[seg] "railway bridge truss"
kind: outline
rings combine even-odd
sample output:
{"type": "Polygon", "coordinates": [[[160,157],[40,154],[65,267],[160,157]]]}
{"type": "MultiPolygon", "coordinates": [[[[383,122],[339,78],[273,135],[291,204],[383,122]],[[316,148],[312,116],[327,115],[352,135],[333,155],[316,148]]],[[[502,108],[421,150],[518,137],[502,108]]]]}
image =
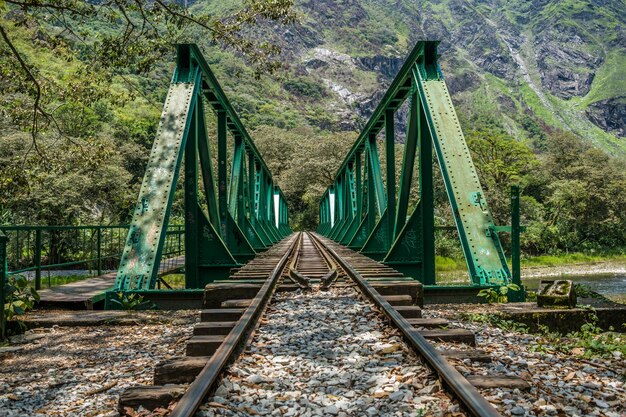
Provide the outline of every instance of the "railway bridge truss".
{"type": "MultiPolygon", "coordinates": [[[[512,226],[495,226],[448,90],[437,60],[437,41],[419,41],[413,49],[349,152],[320,202],[318,233],[393,268],[431,288],[442,290],[435,278],[435,232],[437,228],[456,230],[464,253],[471,282],[465,289],[473,291],[480,287],[519,284],[519,203],[517,187],[512,190],[512,226]],[[436,226],[433,203],[433,154],[437,159],[454,218],[454,226],[436,226]],[[398,109],[408,101],[408,121],[399,184],[396,184],[396,136],[394,119],[398,109]],[[508,265],[499,237],[500,232],[511,232],[512,268],[508,265]],[[417,190],[418,200],[411,200],[411,189],[417,190]],[[385,154],[384,165],[379,157],[379,146],[385,154]]],[[[184,168],[185,285],[187,289],[202,288],[210,282],[228,277],[230,269],[239,267],[291,233],[286,200],[251,138],[196,45],[177,45],[177,62],[124,248],[115,284],[115,291],[153,290],[159,284],[158,272],[179,173],[184,168]],[[208,133],[208,124],[217,131],[208,133]]],[[[523,297],[523,291],[511,292],[512,299],[523,297]]]]}
{"type": "Polygon", "coordinates": [[[115,291],[153,290],[157,285],[159,266],[179,174],[184,160],[185,288],[201,288],[210,281],[227,277],[231,268],[242,265],[290,233],[286,200],[255,145],[196,45],[184,44],[177,46],[177,65],[171,82],[131,223],[115,283],[115,291]],[[209,116],[216,127],[216,139],[209,136],[207,126],[209,116]],[[212,154],[214,147],[218,151],[215,159],[212,154]]]}
{"type": "MultiPolygon", "coordinates": [[[[319,225],[316,232],[296,232],[290,230],[287,200],[197,46],[185,43],[177,46],[177,62],[126,239],[117,272],[93,287],[104,291],[104,306],[114,308],[113,297],[139,293],[162,309],[198,308],[200,313],[181,355],[154,364],[154,385],[134,385],[119,394],[119,413],[133,415],[127,410],[167,408],[173,417],[194,416],[197,412],[276,415],[274,401],[286,401],[293,392],[316,399],[320,388],[310,382],[332,374],[324,389],[336,398],[345,394],[345,400],[310,408],[313,401],[294,403],[289,415],[339,415],[347,406],[345,415],[416,415],[425,412],[410,399],[424,393],[414,388],[428,380],[447,391],[426,406],[441,415],[448,410],[460,410],[467,415],[497,417],[504,409],[503,401],[490,402],[484,395],[494,388],[507,390],[507,395],[521,397],[532,385],[520,376],[504,375],[488,353],[476,348],[478,340],[472,330],[423,311],[424,304],[451,296],[475,298],[480,289],[518,283],[520,290],[508,292],[510,301],[523,300],[519,267],[519,192],[515,186],[511,191],[511,226],[495,225],[437,59],[437,42],[418,42],[355,142],[319,203],[319,225]],[[435,266],[435,240],[438,227],[457,232],[471,278],[468,285],[450,286],[437,285],[435,266]],[[436,225],[434,211],[434,158],[441,171],[455,225],[436,225]],[[399,179],[397,185],[395,115],[403,105],[408,105],[408,122],[399,179]],[[184,226],[170,221],[177,187],[184,193],[184,226]],[[161,289],[163,275],[184,270],[184,289],[161,289]],[[510,233],[512,263],[509,268],[499,234],[510,233]],[[271,396],[250,406],[246,395],[258,396],[266,392],[271,396]],[[379,375],[393,375],[377,386],[379,375]],[[332,320],[343,313],[341,326],[332,320]],[[349,369],[349,378],[335,375],[349,369]],[[245,360],[249,352],[258,363],[245,360]]],[[[96,228],[97,254],[110,233],[96,228]]],[[[5,239],[0,232],[0,265],[5,264],[5,239]]],[[[40,243],[43,229],[35,232],[35,241],[40,243]]],[[[103,269],[98,255],[98,272],[103,269]]]]}

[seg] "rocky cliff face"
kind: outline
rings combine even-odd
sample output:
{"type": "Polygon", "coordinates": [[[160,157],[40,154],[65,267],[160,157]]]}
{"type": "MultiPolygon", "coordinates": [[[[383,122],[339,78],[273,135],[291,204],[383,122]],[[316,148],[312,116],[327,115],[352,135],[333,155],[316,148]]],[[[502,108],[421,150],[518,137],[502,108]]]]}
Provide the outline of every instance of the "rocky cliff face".
{"type": "MultiPolygon", "coordinates": [[[[307,116],[305,122],[324,129],[343,130],[358,130],[371,114],[411,48],[421,39],[440,40],[440,60],[450,91],[462,117],[469,122],[481,113],[501,119],[503,127],[521,139],[531,139],[537,128],[570,130],[609,152],[626,158],[625,100],[626,81],[626,0],[299,0],[295,5],[302,13],[302,23],[289,27],[271,27],[283,47],[283,58],[290,68],[286,77],[317,85],[324,93],[314,99],[303,97],[296,88],[283,83],[284,94],[269,97],[263,93],[257,108],[268,102],[307,116]]],[[[404,111],[400,111],[398,132],[403,131],[404,111]]]]}
{"type": "MultiPolygon", "coordinates": [[[[297,4],[306,17],[301,28],[286,38],[291,46],[307,44],[309,48],[289,48],[292,56],[303,61],[308,73],[320,76],[346,114],[355,110],[359,116],[341,127],[351,129],[358,125],[358,118],[367,119],[385,88],[401,66],[405,55],[418,39],[441,39],[442,63],[451,92],[456,96],[484,94],[484,86],[499,88],[488,88],[491,100],[514,120],[520,119],[520,114],[530,115],[542,125],[570,129],[602,146],[602,142],[617,138],[626,150],[626,143],[623,90],[606,90],[607,84],[625,87],[626,68],[610,69],[618,62],[626,62],[625,34],[626,20],[626,4],[623,0],[555,1],[541,0],[469,0],[410,1],[406,0],[310,0],[297,4]],[[376,82],[363,82],[363,74],[374,73],[376,82]],[[600,72],[613,74],[599,81],[597,77],[600,72]],[[618,58],[607,62],[608,55],[618,58]],[[545,113],[554,115],[546,120],[545,113]]],[[[510,126],[515,129],[523,134],[523,126],[510,126]]],[[[464,100],[458,99],[462,108],[464,100]]]]}
{"type": "Polygon", "coordinates": [[[616,98],[598,101],[590,105],[586,111],[586,116],[594,123],[606,131],[612,133],[618,137],[622,138],[626,137],[626,96],[616,98]]]}

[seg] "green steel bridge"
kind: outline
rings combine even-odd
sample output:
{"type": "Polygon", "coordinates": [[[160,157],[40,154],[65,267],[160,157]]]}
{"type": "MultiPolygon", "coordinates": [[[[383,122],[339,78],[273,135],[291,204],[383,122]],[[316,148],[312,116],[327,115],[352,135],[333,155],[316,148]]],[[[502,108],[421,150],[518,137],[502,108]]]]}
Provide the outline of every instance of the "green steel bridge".
{"type": "MultiPolygon", "coordinates": [[[[34,272],[39,286],[42,271],[79,264],[102,273],[103,262],[115,270],[103,284],[110,292],[151,292],[161,287],[163,272],[184,269],[186,291],[203,288],[207,283],[227,278],[231,269],[241,266],[292,232],[289,226],[289,209],[285,198],[262,157],[197,46],[192,44],[177,45],[177,62],[130,225],[105,227],[58,227],[0,226],[0,279],[11,273],[34,272]],[[74,233],[83,246],[78,259],[42,265],[41,253],[63,233],[74,233]],[[170,225],[170,212],[181,169],[184,169],[184,224],[170,225]],[[206,127],[210,117],[216,122],[217,135],[210,135],[206,127]]],[[[404,64],[351,149],[319,203],[319,233],[394,268],[432,288],[438,288],[435,276],[435,229],[433,199],[433,156],[437,158],[456,224],[445,227],[457,231],[466,261],[471,282],[464,287],[453,287],[453,291],[519,283],[519,199],[517,187],[513,187],[511,196],[512,218],[510,226],[495,226],[438,61],[436,41],[420,41],[409,54],[404,64]],[[409,111],[401,174],[396,185],[394,116],[407,100],[409,111]],[[499,237],[500,232],[511,233],[512,266],[508,266],[499,237]],[[410,202],[411,189],[418,191],[419,200],[410,202]],[[385,154],[384,164],[379,157],[379,145],[385,154]]],[[[523,290],[512,294],[513,299],[523,297],[523,290]]]]}

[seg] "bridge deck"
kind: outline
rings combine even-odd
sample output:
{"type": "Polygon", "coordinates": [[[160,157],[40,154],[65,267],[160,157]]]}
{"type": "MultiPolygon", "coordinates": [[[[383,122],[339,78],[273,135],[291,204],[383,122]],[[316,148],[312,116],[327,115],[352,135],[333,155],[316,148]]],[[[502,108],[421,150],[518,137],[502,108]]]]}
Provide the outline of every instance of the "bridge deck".
{"type": "MultiPolygon", "coordinates": [[[[46,289],[40,290],[40,305],[47,307],[82,309],[93,309],[93,304],[100,301],[104,300],[105,293],[113,288],[115,281],[117,272],[112,272],[103,275],[83,280],[46,289]]],[[[184,267],[185,255],[163,260],[159,275],[162,276],[174,272],[184,267]]]]}

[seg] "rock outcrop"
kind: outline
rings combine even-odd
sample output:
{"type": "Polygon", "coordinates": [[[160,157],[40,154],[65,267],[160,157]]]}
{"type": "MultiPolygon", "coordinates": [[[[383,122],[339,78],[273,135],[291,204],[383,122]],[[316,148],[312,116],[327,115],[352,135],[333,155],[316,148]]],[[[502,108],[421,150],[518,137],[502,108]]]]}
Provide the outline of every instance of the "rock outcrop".
{"type": "MultiPolygon", "coordinates": [[[[334,125],[338,128],[353,129],[373,112],[385,89],[401,67],[407,52],[418,40],[431,39],[440,40],[441,61],[451,94],[464,94],[463,103],[471,103],[470,95],[484,93],[483,87],[490,84],[486,89],[490,101],[512,121],[531,116],[539,126],[563,127],[573,117],[567,104],[553,101],[551,95],[562,100],[570,100],[594,93],[596,76],[609,64],[608,55],[626,47],[626,20],[620,1],[594,0],[564,4],[547,0],[487,0],[483,1],[449,0],[416,3],[400,0],[390,3],[382,0],[362,1],[306,0],[298,5],[304,17],[301,25],[284,31],[282,37],[288,60],[294,60],[299,66],[298,76],[310,75],[324,85],[334,103],[325,105],[337,115],[342,114],[342,122],[334,125]],[[561,126],[555,126],[544,116],[552,112],[561,126]]],[[[591,105],[581,113],[586,120],[576,125],[581,136],[593,130],[593,124],[612,134],[624,137],[624,98],[608,97],[591,105]]],[[[404,128],[404,111],[400,110],[398,133],[404,128]]]]}
{"type": "Polygon", "coordinates": [[[586,111],[587,117],[595,124],[604,130],[612,133],[621,138],[626,138],[626,96],[603,100],[594,103],[589,106],[586,111]]]}

